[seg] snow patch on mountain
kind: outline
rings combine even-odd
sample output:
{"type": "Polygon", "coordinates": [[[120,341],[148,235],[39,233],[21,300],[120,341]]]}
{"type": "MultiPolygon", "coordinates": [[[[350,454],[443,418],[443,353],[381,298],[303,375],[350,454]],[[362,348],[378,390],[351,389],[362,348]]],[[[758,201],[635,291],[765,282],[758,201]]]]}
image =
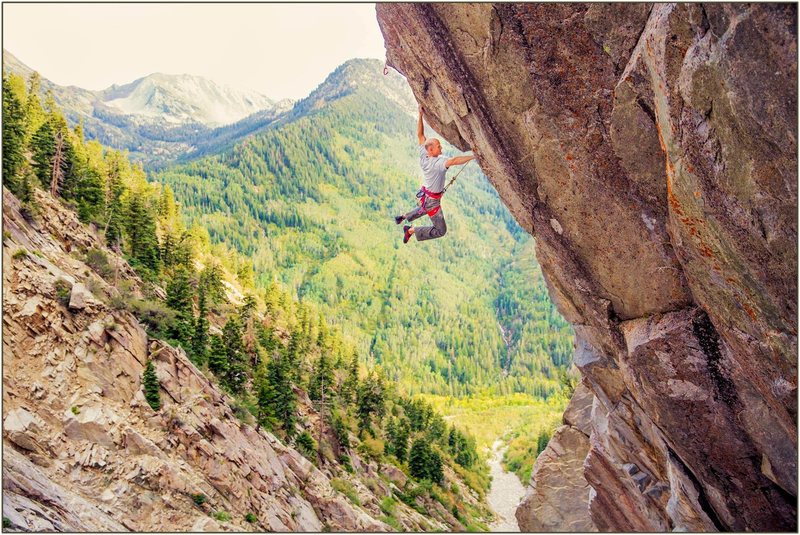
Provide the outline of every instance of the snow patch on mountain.
{"type": "Polygon", "coordinates": [[[256,112],[274,107],[274,102],[265,96],[253,91],[239,91],[198,76],[155,73],[123,86],[113,86],[102,93],[102,102],[114,111],[127,115],[135,115],[158,119],[175,124],[197,122],[210,126],[217,126],[234,123],[256,112]]]}

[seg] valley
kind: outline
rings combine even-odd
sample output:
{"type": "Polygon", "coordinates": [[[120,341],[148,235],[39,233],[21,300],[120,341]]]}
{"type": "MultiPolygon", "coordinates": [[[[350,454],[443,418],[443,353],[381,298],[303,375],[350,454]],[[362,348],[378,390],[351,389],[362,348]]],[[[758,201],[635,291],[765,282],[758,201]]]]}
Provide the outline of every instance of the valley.
{"type": "MultiPolygon", "coordinates": [[[[84,279],[62,257],[67,251],[100,275],[84,280],[88,298],[109,324],[129,323],[132,336],[145,339],[149,347],[126,366],[133,368],[155,361],[155,391],[165,389],[172,401],[154,410],[168,420],[138,434],[157,445],[144,452],[112,437],[133,435],[133,428],[122,429],[118,417],[103,417],[98,423],[112,439],[93,455],[103,459],[116,450],[126,459],[159,454],[176,440],[171,422],[178,418],[204,436],[200,413],[190,414],[180,401],[206,376],[218,390],[209,395],[228,408],[214,418],[237,421],[219,435],[224,439],[254,426],[273,432],[272,449],[280,442],[298,451],[322,472],[320,485],[330,485],[357,507],[349,525],[429,530],[447,526],[486,530],[494,517],[484,501],[489,484],[488,450],[479,449],[468,425],[457,417],[446,426],[430,405],[409,405],[414,396],[427,393],[436,399],[469,400],[478,395],[503,401],[517,395],[536,406],[544,427],[555,426],[564,404],[562,380],[571,350],[571,330],[550,305],[540,273],[531,281],[525,273],[538,273],[532,240],[517,226],[478,170],[463,173],[447,207],[452,239],[428,254],[400,247],[389,214],[406,209],[416,187],[410,93],[397,77],[384,77],[377,62],[356,59],[341,66],[307,98],[300,101],[260,134],[251,135],[237,125],[222,128],[229,143],[204,145],[210,154],[194,161],[186,151],[159,162],[136,163],[137,151],[128,155],[100,146],[85,119],[77,121],[67,92],[43,80],[10,76],[6,96],[37,112],[24,115],[21,159],[8,160],[5,202],[20,236],[8,236],[3,251],[29,277],[24,259],[44,258],[62,267],[49,282],[56,294],[84,279]],[[67,147],[57,196],[89,227],[77,250],[58,227],[45,227],[59,245],[40,253],[32,228],[45,219],[69,217],[38,188],[50,185],[45,163],[59,157],[47,136],[59,134],[67,147]],[[361,416],[361,382],[379,389],[381,402],[377,416],[361,416]],[[196,378],[182,395],[165,383],[165,365],[196,378]],[[320,413],[327,386],[352,392],[334,413],[320,413]],[[386,462],[399,469],[398,480],[379,483],[370,471],[391,471],[386,462]],[[424,433],[435,449],[416,451],[424,433]],[[289,376],[283,363],[302,364],[289,376]],[[62,117],[58,101],[68,104],[62,117]]],[[[162,521],[225,529],[263,522],[259,508],[226,497],[226,484],[211,480],[202,494],[216,509],[186,507],[187,484],[152,480],[146,485],[173,496],[161,505],[173,512],[169,520],[144,507],[138,516],[121,517],[116,511],[142,483],[137,479],[119,487],[105,523],[152,530],[162,521]],[[202,520],[203,511],[217,523],[202,520]]],[[[78,459],[84,450],[79,443],[63,451],[53,441],[62,426],[76,425],[34,405],[20,390],[10,389],[9,407],[19,408],[9,422],[26,421],[10,439],[12,446],[49,469],[35,476],[74,492],[61,476],[68,464],[46,464],[46,455],[78,459]]],[[[107,403],[94,395],[95,370],[70,392],[72,414],[93,414],[107,403]]],[[[279,520],[292,529],[331,523],[329,505],[320,505],[309,486],[298,493],[311,504],[306,519],[279,520]]],[[[140,127],[156,115],[138,107],[138,82],[109,95],[140,127]]],[[[40,526],[25,513],[30,483],[20,474],[11,522],[18,527],[40,526]]],[[[199,462],[194,454],[167,460],[179,481],[206,477],[197,465],[188,472],[184,462],[199,462]]],[[[48,302],[44,316],[86,323],[67,300],[59,306],[48,302]]],[[[86,488],[65,500],[89,499],[104,489],[86,472],[86,488]]],[[[77,470],[119,471],[115,463],[88,460],[77,470]]],[[[26,339],[15,322],[5,339],[8,351],[26,339]]],[[[538,450],[527,448],[510,464],[531,466],[538,450]]],[[[55,529],[89,527],[74,518],[62,517],[55,529]]],[[[103,349],[92,347],[88,367],[104,360],[103,349]]],[[[4,381],[11,386],[21,372],[4,367],[4,381]]],[[[19,285],[17,270],[3,270],[8,284],[19,285]]],[[[128,372],[131,388],[145,381],[128,372]]],[[[126,420],[138,426],[136,411],[126,420]]],[[[19,73],[33,72],[10,62],[19,73]]]]}

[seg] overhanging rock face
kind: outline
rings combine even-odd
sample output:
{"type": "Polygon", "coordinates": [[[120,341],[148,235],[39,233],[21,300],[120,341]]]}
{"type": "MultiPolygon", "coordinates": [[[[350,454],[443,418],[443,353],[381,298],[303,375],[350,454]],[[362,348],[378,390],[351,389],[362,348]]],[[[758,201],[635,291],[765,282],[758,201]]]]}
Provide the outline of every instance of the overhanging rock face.
{"type": "Polygon", "coordinates": [[[483,169],[520,224],[537,237],[537,251],[553,300],[577,331],[576,360],[595,396],[589,452],[584,465],[592,521],[600,530],[795,530],[797,485],[797,130],[796,5],[652,4],[379,4],[376,11],[386,43],[388,63],[406,76],[431,125],[458,148],[474,150],[483,169]]]}

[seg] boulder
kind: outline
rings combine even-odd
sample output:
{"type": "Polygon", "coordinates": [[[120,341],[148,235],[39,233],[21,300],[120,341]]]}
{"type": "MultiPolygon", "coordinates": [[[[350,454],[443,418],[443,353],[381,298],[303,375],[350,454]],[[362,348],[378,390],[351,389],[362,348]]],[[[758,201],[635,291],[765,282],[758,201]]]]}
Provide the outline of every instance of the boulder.
{"type": "Polygon", "coordinates": [[[83,310],[89,308],[95,309],[103,305],[99,300],[98,301],[83,283],[78,282],[72,285],[68,307],[72,310],[83,310]]]}
{"type": "Polygon", "coordinates": [[[532,471],[530,485],[516,512],[516,517],[522,532],[534,532],[575,531],[580,532],[597,531],[590,518],[588,506],[590,488],[583,474],[583,462],[589,450],[589,439],[584,433],[573,427],[565,425],[558,428],[538,458],[532,471]]]}

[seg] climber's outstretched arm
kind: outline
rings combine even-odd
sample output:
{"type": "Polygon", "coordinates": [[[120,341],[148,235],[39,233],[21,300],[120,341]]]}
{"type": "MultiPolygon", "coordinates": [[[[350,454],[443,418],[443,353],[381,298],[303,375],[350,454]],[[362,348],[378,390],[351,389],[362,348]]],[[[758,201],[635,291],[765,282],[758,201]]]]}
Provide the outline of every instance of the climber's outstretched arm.
{"type": "Polygon", "coordinates": [[[419,106],[419,117],[418,121],[417,132],[419,143],[422,146],[425,142],[424,128],[423,119],[423,110],[422,106],[419,106]]]}
{"type": "Polygon", "coordinates": [[[475,159],[475,155],[470,155],[468,156],[459,156],[448,159],[445,163],[445,169],[455,165],[462,165],[467,163],[475,159]]]}

